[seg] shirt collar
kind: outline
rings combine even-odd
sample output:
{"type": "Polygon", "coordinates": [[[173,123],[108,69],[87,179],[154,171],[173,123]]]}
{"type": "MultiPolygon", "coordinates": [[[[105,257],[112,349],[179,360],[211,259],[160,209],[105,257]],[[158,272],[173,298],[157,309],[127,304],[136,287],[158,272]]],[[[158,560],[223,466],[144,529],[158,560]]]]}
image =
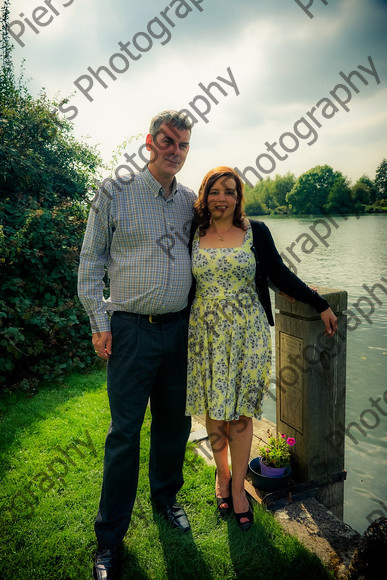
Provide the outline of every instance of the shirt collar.
{"type": "MultiPolygon", "coordinates": [[[[143,176],[145,181],[150,189],[152,193],[155,198],[159,196],[159,195],[164,196],[164,189],[158,181],[154,177],[147,166],[143,172],[143,176]]],[[[178,184],[175,176],[171,186],[171,193],[168,199],[173,198],[178,190],[178,184]]]]}

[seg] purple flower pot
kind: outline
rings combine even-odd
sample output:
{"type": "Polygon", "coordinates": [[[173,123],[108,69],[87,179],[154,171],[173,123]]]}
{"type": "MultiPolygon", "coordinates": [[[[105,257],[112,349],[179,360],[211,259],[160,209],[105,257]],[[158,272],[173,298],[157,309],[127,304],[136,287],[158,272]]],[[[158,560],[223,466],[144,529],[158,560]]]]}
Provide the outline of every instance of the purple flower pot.
{"type": "Polygon", "coordinates": [[[268,477],[272,477],[274,478],[281,477],[285,474],[286,467],[280,468],[273,467],[267,466],[260,458],[260,462],[261,474],[268,477]]]}
{"type": "Polygon", "coordinates": [[[287,466],[284,470],[284,474],[281,476],[273,477],[262,474],[262,464],[259,457],[258,457],[251,460],[249,464],[249,470],[251,477],[253,485],[260,490],[266,492],[272,492],[280,490],[287,488],[288,484],[289,477],[291,473],[291,467],[287,466]]]}

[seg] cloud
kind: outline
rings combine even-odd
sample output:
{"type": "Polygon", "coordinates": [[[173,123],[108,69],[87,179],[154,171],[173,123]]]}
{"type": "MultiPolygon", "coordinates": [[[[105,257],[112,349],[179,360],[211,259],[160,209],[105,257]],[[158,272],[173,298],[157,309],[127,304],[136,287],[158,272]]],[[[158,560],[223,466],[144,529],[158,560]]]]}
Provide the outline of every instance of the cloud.
{"type": "MultiPolygon", "coordinates": [[[[366,171],[372,176],[385,153],[387,142],[385,120],[386,46],[387,42],[383,24],[387,13],[387,3],[379,0],[342,0],[338,2],[314,3],[314,18],[310,19],[293,0],[245,0],[239,3],[228,0],[202,0],[202,13],[194,5],[193,0],[149,1],[135,4],[120,0],[76,0],[65,8],[66,0],[51,0],[58,13],[49,26],[40,28],[38,35],[26,25],[24,49],[17,45],[14,52],[17,63],[26,58],[26,77],[32,77],[31,88],[36,94],[43,85],[51,97],[58,93],[65,97],[75,92],[74,80],[102,66],[109,67],[109,59],[120,50],[118,43],[132,42],[137,33],[146,31],[149,23],[155,17],[164,18],[171,39],[162,46],[162,39],[154,38],[152,47],[137,60],[131,60],[128,70],[112,79],[106,71],[101,73],[106,89],[95,78],[90,101],[79,91],[70,101],[79,111],[73,120],[76,136],[90,135],[90,142],[99,144],[105,159],[109,159],[111,151],[126,138],[147,131],[150,119],[157,111],[167,108],[186,108],[200,91],[199,82],[207,86],[230,67],[240,90],[240,96],[231,94],[212,105],[207,124],[200,120],[194,127],[191,152],[180,178],[189,185],[198,183],[212,164],[248,165],[263,150],[265,141],[277,138],[341,82],[340,71],[348,74],[360,65],[367,66],[370,54],[380,78],[378,87],[371,79],[368,86],[359,85],[360,92],[353,96],[348,113],[344,111],[322,125],[317,142],[310,147],[304,144],[277,168],[280,173],[290,170],[297,174],[329,159],[332,165],[341,165],[353,180],[366,171]],[[185,4],[193,8],[184,18],[178,18],[176,10],[183,14],[185,4]]],[[[12,4],[12,18],[19,19],[20,11],[29,19],[37,6],[44,6],[44,0],[15,0],[12,4]]]]}

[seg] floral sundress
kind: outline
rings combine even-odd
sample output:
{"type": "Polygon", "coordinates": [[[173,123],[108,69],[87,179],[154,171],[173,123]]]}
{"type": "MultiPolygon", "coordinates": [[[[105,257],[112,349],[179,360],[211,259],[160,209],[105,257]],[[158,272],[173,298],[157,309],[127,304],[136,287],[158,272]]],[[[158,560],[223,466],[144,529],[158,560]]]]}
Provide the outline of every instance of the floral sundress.
{"type": "Polygon", "coordinates": [[[255,258],[251,248],[253,244],[251,228],[248,228],[241,247],[199,249],[199,234],[195,234],[192,250],[192,271],[196,281],[196,295],[191,309],[188,344],[188,363],[186,415],[209,413],[212,419],[229,421],[238,419],[241,415],[259,418],[262,413],[262,401],[269,388],[271,369],[271,336],[266,316],[255,289],[255,258]]]}

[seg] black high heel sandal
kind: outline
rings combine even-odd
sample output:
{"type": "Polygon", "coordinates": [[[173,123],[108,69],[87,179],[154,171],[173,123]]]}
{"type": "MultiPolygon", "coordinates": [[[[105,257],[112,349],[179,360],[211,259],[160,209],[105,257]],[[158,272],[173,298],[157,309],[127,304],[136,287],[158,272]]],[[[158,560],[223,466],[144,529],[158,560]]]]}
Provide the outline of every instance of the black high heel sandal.
{"type": "MultiPolygon", "coordinates": [[[[231,514],[232,510],[232,506],[231,485],[231,478],[230,476],[229,491],[230,489],[229,496],[230,497],[224,498],[220,498],[216,496],[216,492],[215,491],[215,496],[217,504],[217,508],[219,515],[223,518],[231,514]],[[227,507],[223,507],[222,508],[223,504],[227,504],[227,507]]],[[[215,473],[215,483],[216,485],[217,470],[216,468],[215,473]]]]}
{"type": "Polygon", "coordinates": [[[247,512],[239,513],[234,512],[235,519],[238,526],[242,531],[246,531],[250,529],[252,525],[254,520],[254,516],[251,504],[248,496],[246,496],[249,504],[249,509],[247,512]],[[248,521],[243,523],[240,521],[244,518],[248,519],[248,521]]]}

